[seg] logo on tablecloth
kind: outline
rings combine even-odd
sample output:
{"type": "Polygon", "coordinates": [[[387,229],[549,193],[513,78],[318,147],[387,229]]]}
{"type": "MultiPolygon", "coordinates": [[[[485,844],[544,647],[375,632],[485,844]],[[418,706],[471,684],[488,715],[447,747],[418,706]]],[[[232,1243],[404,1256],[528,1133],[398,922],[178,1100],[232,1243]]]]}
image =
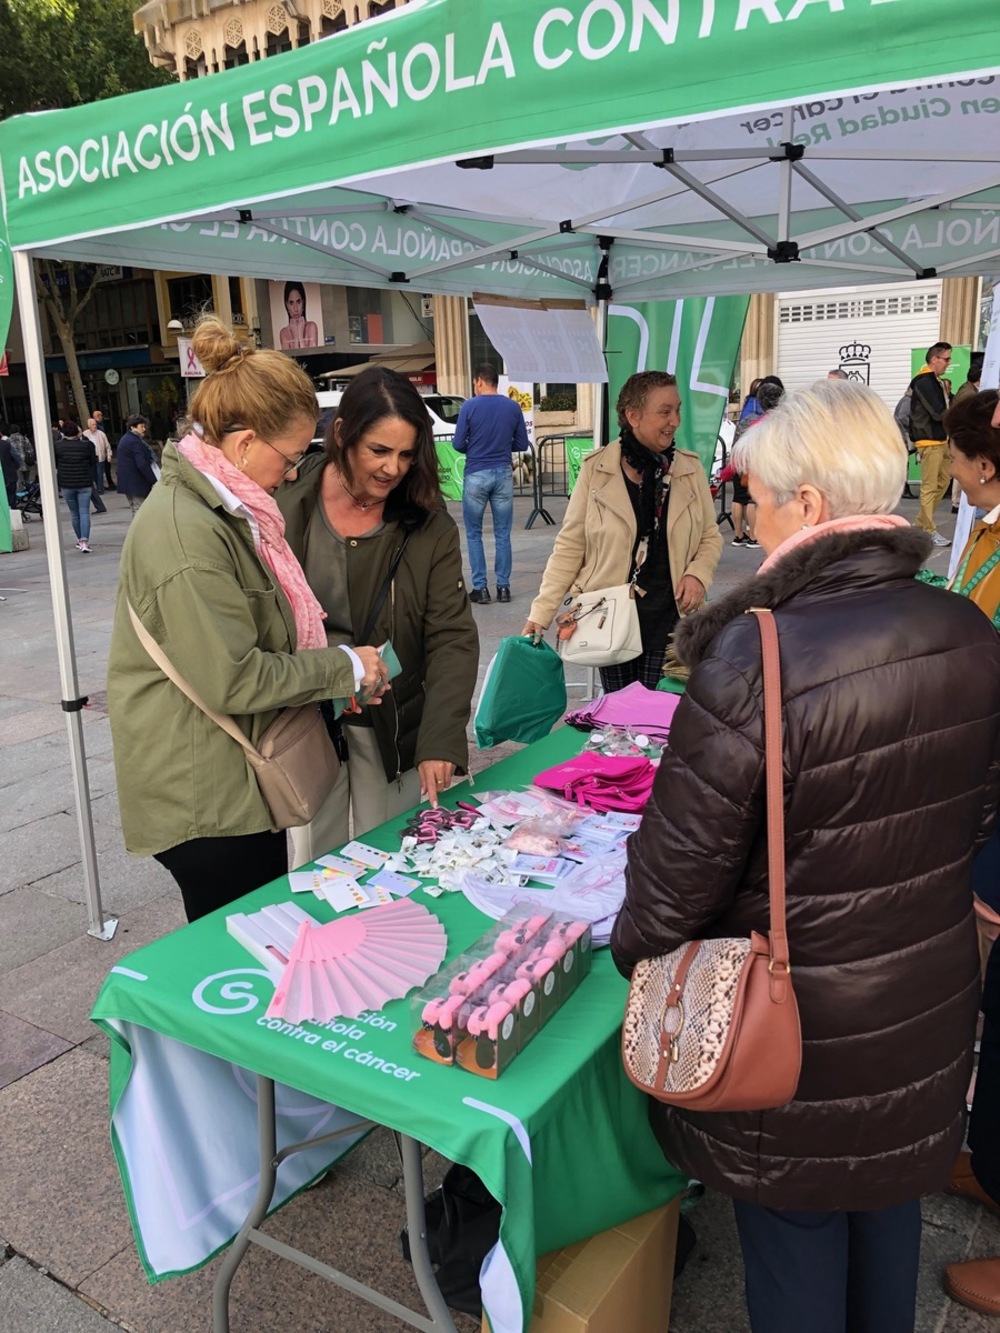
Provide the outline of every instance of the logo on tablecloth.
{"type": "Polygon", "coordinates": [[[192,1000],[197,1007],[208,1013],[223,1015],[236,1015],[250,1012],[264,1002],[254,989],[260,984],[256,981],[224,981],[225,978],[238,977],[263,978],[267,985],[267,999],[273,993],[274,983],[268,972],[262,969],[238,968],[212,974],[199,983],[192,992],[192,1000]]]}

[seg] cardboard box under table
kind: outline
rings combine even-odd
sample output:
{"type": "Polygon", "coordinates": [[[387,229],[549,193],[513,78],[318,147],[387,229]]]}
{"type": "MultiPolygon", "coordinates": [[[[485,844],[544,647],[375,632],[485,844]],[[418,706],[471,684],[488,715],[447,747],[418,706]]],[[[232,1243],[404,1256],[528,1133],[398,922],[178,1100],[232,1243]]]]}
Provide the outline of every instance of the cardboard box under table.
{"type": "MultiPolygon", "coordinates": [[[[676,1199],[669,1204],[590,1238],[541,1257],[538,1261],[534,1309],[528,1333],[664,1333],[669,1323],[680,1200],[676,1199]]],[[[491,1333],[488,1318],[483,1319],[483,1333],[491,1333]]]]}
{"type": "MultiPolygon", "coordinates": [[[[495,1317],[493,1333],[524,1333],[532,1319],[537,1257],[665,1204],[685,1182],[665,1161],[648,1126],[645,1098],[627,1081],[620,1060],[620,1022],[627,990],[606,949],[596,952],[590,975],[495,1083],[420,1058],[413,1049],[408,999],[392,1001],[379,1011],[321,1026],[266,1018],[275,981],[226,931],[227,911],[251,912],[291,897],[283,878],[121,960],[104,983],[92,1015],[111,1038],[112,1136],[141,1261],[151,1281],[198,1268],[254,1219],[287,1202],[377,1124],[403,1135],[410,1237],[422,1228],[421,1143],[473,1169],[504,1207],[499,1245],[483,1278],[484,1308],[495,1317]],[[272,1159],[288,1146],[305,1142],[304,1148],[284,1156],[273,1179],[272,1159]]],[[[584,737],[565,727],[488,770],[479,781],[492,789],[525,787],[538,771],[578,751],[584,737]]],[[[448,935],[447,965],[482,934],[490,922],[459,893],[432,899],[419,890],[413,895],[439,917],[448,935]]],[[[429,1266],[418,1281],[433,1318],[417,1326],[454,1333],[429,1266]]],[[[387,850],[397,847],[406,815],[366,835],[365,841],[387,850]]],[[[217,1298],[216,1333],[228,1328],[226,1289],[217,1298]]],[[[317,900],[308,909],[321,921],[333,916],[328,905],[317,900]]],[[[469,794],[462,784],[444,797],[448,805],[469,794]]],[[[227,1255],[237,1262],[249,1241],[240,1240],[227,1255]]]]}

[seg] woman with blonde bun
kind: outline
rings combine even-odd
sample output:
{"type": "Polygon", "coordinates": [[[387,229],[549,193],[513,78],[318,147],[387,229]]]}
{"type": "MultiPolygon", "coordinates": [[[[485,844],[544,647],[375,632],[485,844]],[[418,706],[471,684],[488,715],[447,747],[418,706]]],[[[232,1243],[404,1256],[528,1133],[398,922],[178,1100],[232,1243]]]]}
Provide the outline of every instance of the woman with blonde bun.
{"type": "Polygon", "coordinates": [[[196,326],[192,346],[208,373],[191,402],[192,431],[163,453],[161,481],[136,517],[124,544],[108,674],[108,697],[123,835],[130,853],[155,856],[177,880],[189,921],[231,902],[288,870],[285,833],[272,833],[270,817],[242,748],[168,679],[142,646],[130,620],[130,606],[178,673],[209,707],[232,718],[254,744],[282,709],[364,691],[375,696],[388,686],[386,667],[374,648],[328,646],[322,612],[286,540],[274,493],[286,477],[293,476],[313,436],[318,409],[312,383],[296,363],[276,350],[250,350],[211,315],[196,326]]]}

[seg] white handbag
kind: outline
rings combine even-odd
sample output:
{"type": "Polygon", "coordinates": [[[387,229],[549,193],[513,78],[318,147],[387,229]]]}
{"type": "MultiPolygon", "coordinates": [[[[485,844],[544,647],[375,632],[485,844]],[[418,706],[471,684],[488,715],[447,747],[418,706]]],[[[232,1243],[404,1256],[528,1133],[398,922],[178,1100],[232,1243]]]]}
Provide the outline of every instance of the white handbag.
{"type": "Polygon", "coordinates": [[[609,667],[633,660],[642,653],[641,633],[633,584],[568,595],[564,602],[559,615],[573,618],[576,627],[572,637],[559,641],[563,662],[592,667],[609,667]]]}

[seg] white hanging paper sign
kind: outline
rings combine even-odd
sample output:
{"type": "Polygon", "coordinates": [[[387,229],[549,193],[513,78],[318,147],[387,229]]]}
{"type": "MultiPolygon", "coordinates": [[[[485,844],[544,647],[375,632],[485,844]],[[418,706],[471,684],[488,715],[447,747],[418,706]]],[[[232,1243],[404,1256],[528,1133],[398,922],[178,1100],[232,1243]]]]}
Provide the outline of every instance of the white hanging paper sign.
{"type": "Polygon", "coordinates": [[[474,306],[489,339],[503,357],[507,372],[511,379],[533,382],[579,383],[584,382],[606,382],[608,378],[604,357],[590,312],[585,308],[565,308],[547,309],[540,305],[498,304],[474,299],[474,306]]]}

